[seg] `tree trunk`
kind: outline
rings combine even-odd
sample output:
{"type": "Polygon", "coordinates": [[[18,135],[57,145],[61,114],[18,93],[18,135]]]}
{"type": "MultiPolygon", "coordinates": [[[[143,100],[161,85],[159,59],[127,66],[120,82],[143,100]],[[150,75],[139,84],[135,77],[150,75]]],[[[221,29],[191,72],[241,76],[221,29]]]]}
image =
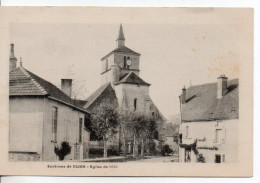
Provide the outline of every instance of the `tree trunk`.
{"type": "Polygon", "coordinates": [[[141,144],[141,156],[143,159],[144,155],[144,139],[142,137],[141,144]]]}
{"type": "Polygon", "coordinates": [[[124,131],[122,131],[123,141],[123,154],[125,157],[126,153],[126,144],[125,135],[124,131]]]}
{"type": "Polygon", "coordinates": [[[134,135],[133,148],[133,157],[137,156],[136,155],[136,137],[134,133],[134,135]]]}
{"type": "Polygon", "coordinates": [[[104,148],[104,158],[108,157],[107,156],[107,142],[105,136],[103,136],[104,148]]]}

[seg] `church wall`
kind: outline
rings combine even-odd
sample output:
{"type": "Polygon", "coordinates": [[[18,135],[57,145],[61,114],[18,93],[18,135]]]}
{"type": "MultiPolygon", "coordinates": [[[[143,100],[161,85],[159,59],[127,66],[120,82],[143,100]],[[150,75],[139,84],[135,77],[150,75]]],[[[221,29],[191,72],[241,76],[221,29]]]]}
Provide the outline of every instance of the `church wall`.
{"type": "Polygon", "coordinates": [[[124,56],[129,57],[130,57],[131,62],[132,60],[132,66],[131,64],[130,69],[134,69],[139,70],[139,60],[140,56],[132,55],[133,54],[121,53],[115,53],[114,56],[114,62],[122,68],[124,67],[124,56]]]}
{"type": "Polygon", "coordinates": [[[105,59],[106,60],[101,61],[102,65],[102,68],[101,73],[102,73],[110,69],[113,64],[114,66],[114,54],[111,54],[110,56],[105,59]],[[106,64],[107,61],[108,64],[106,64]]]}
{"type": "Polygon", "coordinates": [[[115,89],[119,105],[121,107],[125,110],[129,110],[134,111],[134,99],[137,99],[137,105],[136,109],[137,111],[146,112],[146,101],[147,97],[145,97],[149,95],[149,88],[150,87],[141,85],[139,86],[131,84],[120,84],[115,86],[115,89]]]}

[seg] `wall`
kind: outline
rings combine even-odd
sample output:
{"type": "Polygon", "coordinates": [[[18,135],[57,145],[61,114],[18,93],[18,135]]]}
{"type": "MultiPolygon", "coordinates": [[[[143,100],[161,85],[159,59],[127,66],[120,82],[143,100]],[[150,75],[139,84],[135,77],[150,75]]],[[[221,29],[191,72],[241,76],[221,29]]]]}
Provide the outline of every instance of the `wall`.
{"type": "MultiPolygon", "coordinates": [[[[71,160],[75,159],[75,154],[76,144],[78,143],[79,131],[79,118],[83,119],[82,131],[83,133],[84,121],[84,117],[85,119],[84,113],[79,111],[60,103],[50,99],[46,99],[45,108],[44,124],[43,159],[45,161],[53,161],[58,160],[58,158],[54,152],[54,147],[61,144],[62,141],[66,141],[69,142],[69,143],[72,148],[71,153],[64,158],[67,160],[71,160]],[[52,125],[52,110],[53,106],[58,108],[57,136],[57,143],[53,142],[52,125]]],[[[84,141],[82,141],[82,142],[79,146],[80,151],[80,155],[79,159],[83,159],[83,145],[84,141]]],[[[83,134],[82,132],[82,137],[87,136],[85,131],[83,134]]],[[[85,140],[85,144],[87,143],[85,140]]]]}
{"type": "MultiPolygon", "coordinates": [[[[9,151],[18,152],[22,152],[26,153],[26,152],[42,154],[42,140],[43,118],[44,102],[43,98],[35,97],[10,97],[9,104],[9,118],[10,116],[9,123],[9,151]]],[[[15,156],[14,154],[9,156],[15,156]]]]}
{"type": "Polygon", "coordinates": [[[128,68],[131,69],[139,70],[139,60],[140,56],[132,55],[133,54],[121,53],[115,53],[114,56],[114,63],[115,63],[121,67],[119,68],[123,68],[124,66],[124,56],[129,57],[130,57],[130,59],[132,62],[130,67],[128,68]]]}
{"type": "Polygon", "coordinates": [[[144,112],[146,112],[147,109],[146,104],[147,106],[146,100],[148,99],[147,97],[149,94],[149,88],[150,87],[141,85],[139,86],[131,84],[120,84],[115,86],[115,90],[118,101],[119,107],[123,109],[123,110],[127,110],[134,111],[134,100],[136,97],[137,101],[137,111],[144,112]]]}
{"type": "MultiPolygon", "coordinates": [[[[238,163],[239,148],[238,141],[239,136],[238,132],[239,120],[235,119],[236,120],[213,121],[191,122],[181,123],[180,131],[183,135],[183,139],[182,144],[192,144],[197,138],[197,148],[199,152],[205,157],[206,162],[210,163],[214,163],[215,159],[215,155],[217,154],[221,155],[221,159],[223,160],[223,155],[226,163],[238,163]],[[221,133],[218,143],[216,140],[216,129],[221,129],[221,133]],[[186,125],[189,129],[188,137],[186,137],[186,125]]],[[[184,152],[183,148],[180,148],[180,161],[184,161],[184,152]]],[[[195,156],[192,160],[192,162],[196,162],[195,156]]]]}

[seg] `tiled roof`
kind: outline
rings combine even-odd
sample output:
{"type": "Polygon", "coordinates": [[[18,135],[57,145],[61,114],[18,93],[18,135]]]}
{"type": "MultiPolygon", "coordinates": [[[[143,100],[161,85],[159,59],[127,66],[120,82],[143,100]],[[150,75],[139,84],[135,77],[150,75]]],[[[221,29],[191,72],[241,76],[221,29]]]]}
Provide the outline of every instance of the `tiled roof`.
{"type": "Polygon", "coordinates": [[[201,121],[221,120],[234,119],[239,119],[239,79],[228,80],[228,91],[221,99],[217,99],[217,83],[213,83],[189,87],[186,92],[186,103],[182,105],[182,111],[181,109],[182,117],[182,121],[186,122],[201,121]]]}
{"type": "Polygon", "coordinates": [[[87,98],[85,103],[84,108],[86,108],[86,109],[99,97],[102,93],[110,84],[111,83],[107,83],[105,84],[100,87],[87,98]]]}
{"type": "Polygon", "coordinates": [[[110,55],[114,53],[125,53],[139,56],[140,54],[132,50],[125,46],[124,46],[117,48],[112,51],[101,59],[102,60],[103,60],[109,56],[110,55]]]}
{"type": "Polygon", "coordinates": [[[132,84],[143,85],[150,86],[150,84],[144,81],[132,71],[130,72],[123,77],[120,81],[115,84],[118,84],[123,83],[128,84],[132,84]]]}
{"type": "Polygon", "coordinates": [[[9,73],[9,96],[47,96],[58,101],[71,106],[87,112],[85,109],[81,108],[81,106],[77,105],[77,103],[58,88],[56,86],[49,82],[43,79],[22,67],[22,65],[9,73]]]}

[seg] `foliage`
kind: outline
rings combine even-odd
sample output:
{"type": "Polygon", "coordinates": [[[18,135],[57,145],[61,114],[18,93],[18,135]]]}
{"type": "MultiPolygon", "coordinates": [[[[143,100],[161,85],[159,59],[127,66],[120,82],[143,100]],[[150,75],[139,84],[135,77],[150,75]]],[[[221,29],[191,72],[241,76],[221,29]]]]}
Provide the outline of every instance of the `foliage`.
{"type": "Polygon", "coordinates": [[[173,153],[173,151],[174,150],[170,149],[169,144],[168,146],[167,144],[163,146],[161,150],[161,154],[164,156],[166,156],[170,154],[171,153],[173,153]]]}
{"type": "Polygon", "coordinates": [[[59,157],[59,160],[64,160],[65,156],[69,154],[70,154],[71,150],[71,147],[68,142],[64,141],[62,143],[61,141],[61,146],[59,147],[55,146],[54,150],[55,154],[59,157]]]}
{"type": "Polygon", "coordinates": [[[118,127],[119,123],[118,118],[118,112],[114,107],[113,103],[111,103],[103,101],[100,105],[93,109],[95,110],[92,111],[91,120],[91,127],[97,136],[98,137],[103,139],[104,145],[104,157],[107,157],[107,142],[108,140],[113,138],[118,131],[118,127]]]}
{"type": "Polygon", "coordinates": [[[119,124],[118,119],[118,114],[117,110],[115,110],[113,105],[109,103],[103,102],[100,105],[94,109],[91,116],[91,127],[95,133],[99,138],[105,138],[105,140],[107,140],[113,137],[117,132],[117,128],[119,124]]]}

